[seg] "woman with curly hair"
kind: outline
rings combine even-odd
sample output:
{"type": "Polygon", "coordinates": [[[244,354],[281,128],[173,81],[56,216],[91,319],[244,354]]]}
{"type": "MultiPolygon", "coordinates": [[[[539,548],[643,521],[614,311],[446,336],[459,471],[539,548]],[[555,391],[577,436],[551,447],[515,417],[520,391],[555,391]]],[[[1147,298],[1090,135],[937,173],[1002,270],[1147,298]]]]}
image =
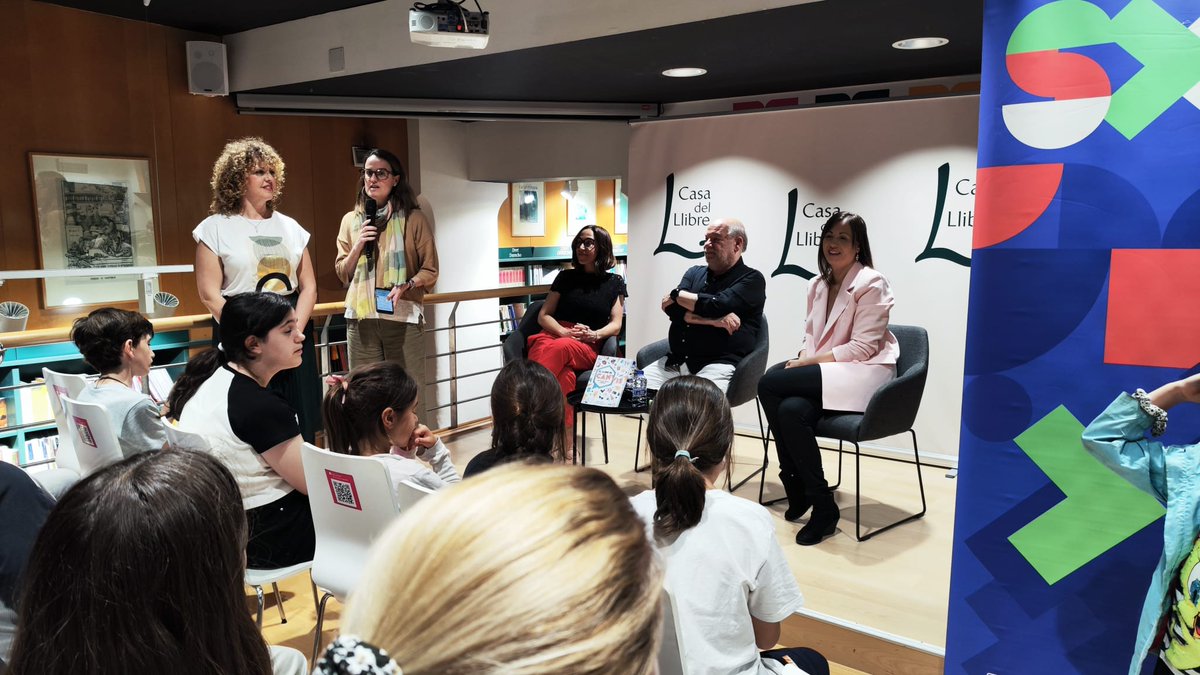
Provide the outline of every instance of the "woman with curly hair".
{"type": "Polygon", "coordinates": [[[311,317],[316,298],[315,275],[307,247],[310,235],[298,222],[277,210],[285,182],[285,164],[275,149],[259,138],[247,137],[227,143],[214,165],[211,179],[212,197],[209,216],[198,225],[192,233],[197,245],[195,269],[198,293],[215,320],[213,342],[218,343],[222,309],[228,297],[245,292],[272,292],[286,297],[295,310],[298,325],[304,326],[307,337],[301,367],[281,373],[271,387],[284,395],[299,415],[303,437],[311,443],[320,421],[318,381],[311,317]],[[301,383],[306,380],[313,383],[307,392],[301,383]]]}

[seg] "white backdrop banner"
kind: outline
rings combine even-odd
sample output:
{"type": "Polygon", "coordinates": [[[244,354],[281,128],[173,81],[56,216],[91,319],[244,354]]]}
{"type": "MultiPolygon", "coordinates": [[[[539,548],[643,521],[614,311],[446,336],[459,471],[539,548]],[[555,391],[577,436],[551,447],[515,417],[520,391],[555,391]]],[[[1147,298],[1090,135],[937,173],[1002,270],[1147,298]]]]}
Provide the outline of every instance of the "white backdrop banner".
{"type": "MultiPolygon", "coordinates": [[[[835,210],[856,211],[867,223],[875,267],[890,280],[896,300],[891,322],[925,327],[930,335],[930,373],[916,427],[923,452],[957,458],[975,183],[978,97],[966,97],[884,102],[645,123],[634,126],[629,153],[629,288],[628,353],[667,335],[668,320],[659,308],[662,296],[677,285],[686,268],[704,262],[700,243],[707,225],[722,217],[736,217],[746,224],[749,240],[745,261],[768,277],[766,313],[770,324],[770,364],[795,356],[802,337],[809,280],[815,275],[819,228],[835,210]]],[[[749,403],[734,412],[738,426],[758,432],[754,406],[749,403]]],[[[907,439],[881,440],[877,445],[909,448],[907,439]]]]}

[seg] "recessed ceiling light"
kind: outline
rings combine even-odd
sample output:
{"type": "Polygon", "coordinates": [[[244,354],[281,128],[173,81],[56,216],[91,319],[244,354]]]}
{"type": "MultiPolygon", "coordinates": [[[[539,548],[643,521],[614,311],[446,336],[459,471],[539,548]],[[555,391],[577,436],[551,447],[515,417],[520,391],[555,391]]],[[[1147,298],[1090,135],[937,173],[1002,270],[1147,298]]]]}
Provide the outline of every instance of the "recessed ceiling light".
{"type": "Polygon", "coordinates": [[[707,73],[707,69],[696,67],[681,67],[677,68],[672,68],[662,71],[662,75],[669,77],[695,77],[703,75],[707,73]]]}
{"type": "Polygon", "coordinates": [[[919,37],[900,40],[891,44],[895,49],[909,50],[914,50],[936,48],[948,44],[949,40],[941,37],[919,37]]]}

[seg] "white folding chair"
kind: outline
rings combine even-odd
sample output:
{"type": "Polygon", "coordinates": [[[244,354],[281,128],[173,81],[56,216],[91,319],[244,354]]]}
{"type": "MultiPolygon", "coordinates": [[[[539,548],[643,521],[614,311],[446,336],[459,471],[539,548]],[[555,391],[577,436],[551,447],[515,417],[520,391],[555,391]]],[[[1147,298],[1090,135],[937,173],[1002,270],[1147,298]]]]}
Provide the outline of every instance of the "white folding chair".
{"type": "Polygon", "coordinates": [[[397,487],[395,498],[398,506],[401,513],[405,512],[414,506],[421,499],[434,493],[432,489],[406,481],[402,481],[397,487]]]}
{"type": "Polygon", "coordinates": [[[107,411],[102,405],[77,401],[64,395],[61,399],[70,436],[73,443],[81,477],[85,477],[106,466],[123,458],[117,434],[113,428],[107,411]]]}
{"type": "Polygon", "coordinates": [[[175,450],[189,450],[206,452],[211,449],[209,442],[202,435],[180,429],[164,417],[161,421],[165,431],[167,448],[175,450]]]}
{"type": "Polygon", "coordinates": [[[658,667],[658,675],[684,675],[686,671],[683,664],[683,648],[678,636],[674,620],[674,608],[670,595],[664,590],[661,595],[662,611],[663,616],[661,645],[657,663],[658,667]]]}
{"type": "Polygon", "coordinates": [[[84,375],[60,373],[47,368],[42,368],[43,376],[48,392],[51,406],[59,434],[59,447],[56,457],[56,464],[59,468],[81,473],[73,442],[73,436],[70,432],[61,399],[65,397],[76,399],[88,384],[84,375]]]}
{"type": "Polygon", "coordinates": [[[338,454],[304,443],[302,457],[316,537],[316,546],[312,570],[312,581],[324,591],[318,606],[313,652],[314,663],[321,644],[324,610],[329,597],[336,597],[343,600],[354,590],[361,575],[370,544],[399,514],[386,466],[372,458],[338,454]]]}
{"type": "MultiPolygon", "coordinates": [[[[312,561],[307,561],[287,567],[268,569],[247,568],[244,575],[245,584],[255,589],[257,597],[257,625],[261,630],[265,603],[263,588],[266,584],[271,584],[276,601],[282,623],[287,623],[282,600],[277,583],[282,580],[312,568],[312,561]]],[[[316,605],[316,589],[314,585],[313,590],[314,605],[316,605]]]]}

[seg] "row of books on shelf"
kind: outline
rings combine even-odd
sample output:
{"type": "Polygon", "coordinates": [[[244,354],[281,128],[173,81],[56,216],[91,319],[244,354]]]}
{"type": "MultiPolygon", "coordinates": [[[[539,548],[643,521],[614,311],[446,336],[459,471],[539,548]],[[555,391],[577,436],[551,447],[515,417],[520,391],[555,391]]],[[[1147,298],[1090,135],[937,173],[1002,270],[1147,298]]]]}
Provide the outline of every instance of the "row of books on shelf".
{"type": "Polygon", "coordinates": [[[532,265],[517,267],[502,267],[499,271],[499,287],[550,284],[559,272],[570,265],[570,263],[547,263],[549,264],[532,265]]]}
{"type": "Polygon", "coordinates": [[[11,425],[27,424],[39,422],[52,422],[54,418],[50,403],[47,387],[41,386],[12,390],[13,398],[0,398],[0,428],[5,428],[11,425]],[[13,405],[19,401],[20,415],[16,415],[17,409],[13,405]]]}
{"type": "Polygon", "coordinates": [[[50,435],[26,439],[22,445],[17,447],[0,446],[0,460],[14,465],[23,466],[45,463],[55,459],[59,448],[59,435],[50,435]]]}
{"type": "Polygon", "coordinates": [[[503,333],[509,333],[516,329],[525,313],[527,305],[523,302],[518,302],[505,305],[501,305],[499,308],[501,327],[503,333]]]}

